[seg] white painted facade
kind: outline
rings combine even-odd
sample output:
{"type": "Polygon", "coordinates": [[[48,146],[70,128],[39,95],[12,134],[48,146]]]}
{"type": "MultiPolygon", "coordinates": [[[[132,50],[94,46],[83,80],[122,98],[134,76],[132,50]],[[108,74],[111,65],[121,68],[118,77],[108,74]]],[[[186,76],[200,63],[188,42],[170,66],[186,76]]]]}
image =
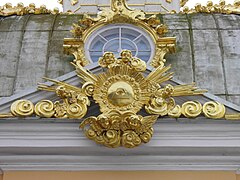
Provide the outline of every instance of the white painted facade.
{"type": "MultiPolygon", "coordinates": [[[[181,11],[180,10],[180,1],[178,0],[176,1],[174,0],[170,3],[166,2],[166,0],[127,0],[128,6],[134,9],[140,9],[146,12],[147,13],[165,13],[169,11],[174,10],[177,12],[181,11]]],[[[101,8],[109,8],[110,6],[110,0],[79,0],[77,4],[73,6],[72,7],[71,0],[63,0],[63,12],[70,10],[73,12],[81,14],[83,13],[94,14],[98,13],[101,8]]]]}

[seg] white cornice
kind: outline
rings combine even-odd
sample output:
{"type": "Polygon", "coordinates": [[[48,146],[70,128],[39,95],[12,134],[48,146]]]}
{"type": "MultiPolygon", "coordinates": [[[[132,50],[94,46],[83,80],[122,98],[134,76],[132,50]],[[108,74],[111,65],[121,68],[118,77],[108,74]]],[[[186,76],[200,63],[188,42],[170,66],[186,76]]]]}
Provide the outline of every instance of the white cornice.
{"type": "Polygon", "coordinates": [[[110,149],[96,144],[85,137],[78,127],[80,121],[71,120],[33,119],[29,118],[22,120],[0,120],[0,167],[3,171],[10,170],[69,170],[73,171],[86,170],[228,170],[235,171],[240,168],[240,122],[232,122],[224,120],[215,120],[201,119],[191,120],[181,119],[177,121],[174,119],[160,119],[154,127],[155,131],[154,136],[150,143],[142,145],[138,148],[132,149],[119,148],[115,149],[110,149]]]}

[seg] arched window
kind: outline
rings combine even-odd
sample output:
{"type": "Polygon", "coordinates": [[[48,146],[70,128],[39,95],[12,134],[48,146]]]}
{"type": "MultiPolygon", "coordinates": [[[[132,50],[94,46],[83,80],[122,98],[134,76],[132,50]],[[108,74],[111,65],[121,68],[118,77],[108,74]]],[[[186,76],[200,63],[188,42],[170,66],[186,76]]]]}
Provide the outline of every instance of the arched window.
{"type": "Polygon", "coordinates": [[[153,57],[155,48],[155,44],[149,34],[142,29],[136,26],[123,24],[115,24],[111,25],[108,25],[101,28],[94,32],[87,40],[85,44],[85,48],[86,56],[89,60],[93,62],[97,62],[99,58],[106,52],[113,52],[117,58],[121,51],[126,49],[132,51],[133,56],[137,57],[147,62],[153,57]]]}

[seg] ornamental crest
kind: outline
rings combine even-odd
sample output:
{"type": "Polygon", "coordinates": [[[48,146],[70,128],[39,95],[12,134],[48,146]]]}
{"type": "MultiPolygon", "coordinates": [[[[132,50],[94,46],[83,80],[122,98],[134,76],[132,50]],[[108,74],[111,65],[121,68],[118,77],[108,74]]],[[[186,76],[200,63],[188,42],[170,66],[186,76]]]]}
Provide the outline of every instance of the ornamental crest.
{"type": "Polygon", "coordinates": [[[197,88],[194,83],[185,85],[179,85],[173,86],[168,81],[173,77],[173,73],[169,72],[171,66],[165,66],[165,61],[164,57],[166,53],[175,51],[175,38],[165,38],[161,36],[166,32],[166,26],[161,24],[159,20],[155,17],[145,18],[145,14],[141,11],[132,10],[126,5],[125,0],[112,0],[112,8],[107,15],[106,10],[99,14],[96,19],[86,16],[73,28],[74,38],[64,40],[64,49],[66,53],[74,55],[75,58],[72,64],[76,68],[76,72],[81,83],[80,87],[56,80],[45,78],[47,80],[53,82],[53,85],[39,84],[38,89],[48,91],[54,92],[61,100],[53,102],[48,100],[43,100],[34,105],[34,104],[27,100],[19,100],[13,103],[11,107],[11,115],[0,115],[0,117],[9,117],[13,116],[24,117],[35,115],[44,118],[66,118],[83,119],[80,125],[84,132],[87,138],[107,147],[114,148],[122,146],[128,148],[136,147],[143,143],[147,143],[151,140],[154,131],[153,126],[159,117],[168,116],[176,118],[183,116],[189,118],[194,118],[202,114],[208,118],[216,119],[223,118],[238,118],[238,116],[225,116],[225,106],[217,102],[208,102],[203,105],[196,101],[185,102],[181,106],[175,103],[175,97],[201,95],[207,91],[203,90],[197,88]],[[148,70],[145,61],[133,56],[131,50],[123,50],[119,57],[115,57],[114,52],[106,52],[99,58],[98,63],[102,71],[99,73],[93,73],[83,67],[89,63],[85,56],[83,45],[87,36],[96,29],[108,23],[126,22],[134,25],[138,24],[147,31],[149,35],[153,36],[156,44],[156,53],[151,62],[152,71],[148,70]],[[96,103],[99,107],[99,113],[95,116],[86,117],[89,105],[96,103]]]}

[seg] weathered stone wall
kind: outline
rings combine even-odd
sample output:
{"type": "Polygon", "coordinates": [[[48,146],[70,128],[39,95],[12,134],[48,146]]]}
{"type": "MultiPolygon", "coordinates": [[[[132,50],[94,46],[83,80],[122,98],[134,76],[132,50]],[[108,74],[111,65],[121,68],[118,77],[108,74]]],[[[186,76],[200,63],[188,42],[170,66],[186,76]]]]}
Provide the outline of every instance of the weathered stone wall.
{"type": "MultiPolygon", "coordinates": [[[[185,83],[196,82],[199,87],[208,89],[210,93],[212,93],[240,105],[240,16],[234,15],[211,15],[199,14],[195,15],[160,15],[159,17],[163,22],[169,26],[169,31],[168,36],[177,36],[177,54],[167,56],[168,64],[172,64],[172,69],[175,73],[175,79],[179,80],[185,83]]],[[[73,57],[64,55],[62,46],[64,37],[71,37],[70,29],[72,24],[82,17],[81,15],[26,15],[28,16],[17,17],[13,16],[0,19],[0,96],[9,96],[21,90],[36,86],[37,82],[42,82],[42,77],[46,76],[51,78],[55,78],[66,73],[74,70],[70,63],[73,57]]]]}

